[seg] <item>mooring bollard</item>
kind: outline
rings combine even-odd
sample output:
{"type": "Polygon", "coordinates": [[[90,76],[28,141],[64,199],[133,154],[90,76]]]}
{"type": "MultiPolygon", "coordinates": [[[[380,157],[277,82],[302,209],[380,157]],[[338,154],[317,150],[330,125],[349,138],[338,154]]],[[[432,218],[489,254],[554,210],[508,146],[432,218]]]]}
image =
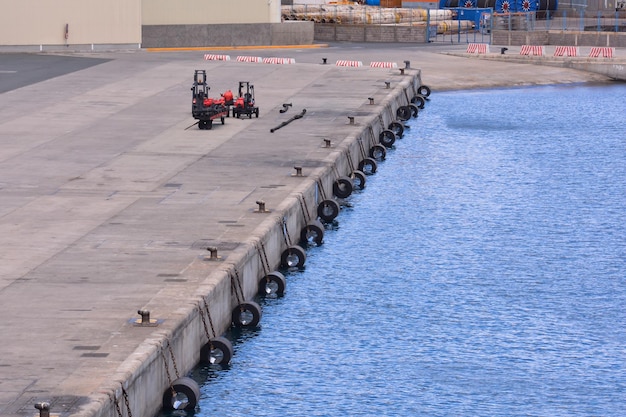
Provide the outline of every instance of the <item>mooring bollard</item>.
{"type": "Polygon", "coordinates": [[[150,311],[146,310],[138,310],[137,312],[141,317],[141,324],[144,325],[150,324],[150,311]]]}
{"type": "Polygon", "coordinates": [[[42,417],[50,417],[50,404],[46,402],[35,403],[34,407],[39,410],[39,416],[42,417]]]}

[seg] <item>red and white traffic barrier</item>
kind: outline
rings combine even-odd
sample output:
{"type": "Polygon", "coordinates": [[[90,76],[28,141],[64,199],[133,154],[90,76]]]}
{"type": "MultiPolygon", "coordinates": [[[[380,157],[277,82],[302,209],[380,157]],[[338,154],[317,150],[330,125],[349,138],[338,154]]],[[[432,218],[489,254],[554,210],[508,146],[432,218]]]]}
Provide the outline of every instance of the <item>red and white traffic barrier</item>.
{"type": "Polygon", "coordinates": [[[235,59],[239,62],[251,62],[258,63],[262,62],[262,58],[261,57],[251,56],[237,56],[237,59],[235,59]]]}
{"type": "Polygon", "coordinates": [[[485,54],[489,53],[489,46],[488,44],[476,43],[469,43],[467,49],[467,53],[470,53],[485,54]]]}
{"type": "Polygon", "coordinates": [[[605,58],[614,58],[615,48],[611,47],[592,47],[590,53],[589,52],[589,57],[596,58],[600,57],[605,58]]]}
{"type": "Polygon", "coordinates": [[[295,59],[293,58],[284,58],[274,57],[270,57],[268,58],[263,58],[263,63],[270,64],[295,64],[295,59]]]}
{"type": "Polygon", "coordinates": [[[205,54],[204,56],[204,60],[215,60],[226,61],[230,61],[231,57],[228,55],[223,55],[209,54],[205,54]]]}
{"type": "Polygon", "coordinates": [[[562,56],[574,57],[579,56],[579,48],[574,46],[556,46],[556,48],[554,54],[555,57],[562,56]]]}
{"type": "Polygon", "coordinates": [[[545,54],[545,47],[542,45],[521,45],[520,55],[544,56],[545,54]]]}
{"type": "Polygon", "coordinates": [[[371,68],[397,68],[398,66],[396,62],[371,62],[370,65],[371,68]]]}
{"type": "Polygon", "coordinates": [[[339,60],[338,60],[336,63],[336,66],[353,67],[362,67],[363,65],[362,61],[339,60]]]}

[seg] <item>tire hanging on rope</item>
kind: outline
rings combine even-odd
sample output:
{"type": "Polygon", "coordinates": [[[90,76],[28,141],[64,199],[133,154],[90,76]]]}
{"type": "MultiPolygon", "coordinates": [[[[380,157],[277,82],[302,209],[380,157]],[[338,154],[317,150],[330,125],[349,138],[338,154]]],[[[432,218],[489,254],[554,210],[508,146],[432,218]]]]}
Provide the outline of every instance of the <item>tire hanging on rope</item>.
{"type": "Polygon", "coordinates": [[[301,268],[304,266],[306,259],[306,253],[303,248],[297,245],[293,245],[284,250],[281,256],[281,265],[286,268],[301,268]]]}
{"type": "Polygon", "coordinates": [[[352,179],[346,176],[340,176],[333,184],[333,193],[336,197],[341,198],[345,198],[349,197],[352,193],[353,189],[352,179]]]}
{"type": "Polygon", "coordinates": [[[300,239],[301,244],[306,246],[310,245],[314,243],[319,247],[323,242],[324,233],[325,229],[323,225],[319,220],[315,219],[307,223],[307,225],[301,230],[300,239]]]}
{"type": "Polygon", "coordinates": [[[402,122],[409,120],[411,117],[412,112],[410,108],[407,106],[402,106],[397,109],[396,114],[399,120],[404,121],[402,122]]]}
{"type": "Polygon", "coordinates": [[[365,188],[366,182],[366,176],[362,171],[356,170],[354,171],[353,171],[351,176],[352,178],[353,184],[355,189],[362,190],[365,188]]]}
{"type": "Polygon", "coordinates": [[[386,150],[385,146],[377,144],[371,147],[369,153],[371,158],[377,161],[384,161],[386,158],[386,150]]]}
{"type": "Polygon", "coordinates": [[[431,93],[431,89],[427,86],[425,85],[421,85],[418,89],[418,94],[426,98],[428,98],[429,97],[431,93]]]}
{"type": "Polygon", "coordinates": [[[232,314],[232,323],[237,327],[253,328],[259,325],[261,317],[261,307],[256,302],[252,301],[242,302],[242,303],[233,309],[232,314]]]}
{"type": "Polygon", "coordinates": [[[198,384],[194,380],[189,377],[181,377],[172,382],[170,387],[163,393],[163,409],[168,411],[175,410],[193,411],[196,407],[200,396],[200,392],[198,384]]]}
{"type": "Polygon", "coordinates": [[[338,215],[340,210],[340,206],[335,200],[331,199],[326,199],[321,202],[318,206],[317,211],[318,217],[323,221],[328,223],[333,221],[338,215]]]}
{"type": "Polygon", "coordinates": [[[200,355],[200,360],[204,363],[214,365],[228,365],[233,357],[233,350],[232,343],[224,337],[220,336],[212,339],[201,348],[200,355]]]}
{"type": "Polygon", "coordinates": [[[286,280],[283,274],[277,271],[274,271],[269,273],[260,280],[259,285],[259,295],[266,296],[275,296],[282,297],[284,294],[286,286],[286,280]]]}
{"type": "Polygon", "coordinates": [[[424,97],[420,95],[417,95],[411,99],[411,103],[416,105],[420,109],[424,109],[425,107],[425,103],[426,101],[424,97]]]}
{"type": "Polygon", "coordinates": [[[375,173],[377,170],[377,163],[374,159],[370,157],[365,157],[359,164],[359,170],[363,172],[367,175],[371,175],[375,173]]]}
{"type": "Polygon", "coordinates": [[[386,129],[381,132],[379,136],[379,140],[381,144],[387,148],[391,148],[395,142],[396,140],[396,136],[394,132],[390,130],[386,129]]]}
{"type": "Polygon", "coordinates": [[[407,106],[410,108],[412,117],[415,118],[417,118],[418,117],[419,109],[417,105],[411,103],[407,106]]]}
{"type": "Polygon", "coordinates": [[[404,125],[401,123],[397,121],[393,121],[388,125],[388,129],[393,132],[396,136],[396,137],[400,139],[403,138],[404,130],[404,125]]]}

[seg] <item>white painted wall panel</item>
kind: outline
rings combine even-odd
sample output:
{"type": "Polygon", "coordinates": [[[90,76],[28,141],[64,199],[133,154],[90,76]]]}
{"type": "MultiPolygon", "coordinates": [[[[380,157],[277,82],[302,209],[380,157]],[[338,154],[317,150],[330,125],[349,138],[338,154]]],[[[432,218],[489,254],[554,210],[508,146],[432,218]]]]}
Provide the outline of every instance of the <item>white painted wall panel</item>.
{"type": "Polygon", "coordinates": [[[250,23],[277,23],[281,21],[280,12],[281,0],[143,0],[142,12],[143,12],[143,25],[201,24],[250,23]]]}
{"type": "Polygon", "coordinates": [[[4,0],[0,0],[0,45],[36,45],[40,44],[57,45],[65,44],[65,26],[69,24],[69,29],[67,42],[71,44],[129,44],[141,42],[141,0],[4,0]]]}

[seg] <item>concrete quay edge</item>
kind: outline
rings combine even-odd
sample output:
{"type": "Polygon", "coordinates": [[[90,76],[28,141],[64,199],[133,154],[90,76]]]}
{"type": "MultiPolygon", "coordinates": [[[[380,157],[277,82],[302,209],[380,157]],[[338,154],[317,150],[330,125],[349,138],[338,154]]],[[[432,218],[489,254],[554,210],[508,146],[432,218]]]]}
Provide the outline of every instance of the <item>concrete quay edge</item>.
{"type": "MultiPolygon", "coordinates": [[[[274,117],[268,109],[277,109],[289,94],[302,94],[298,87],[290,86],[289,91],[263,92],[263,117],[256,123],[231,120],[225,126],[215,126],[211,133],[197,130],[182,132],[189,123],[187,92],[183,100],[177,100],[180,80],[168,79],[172,70],[178,71],[185,66],[185,84],[188,82],[187,61],[184,65],[160,58],[144,67],[144,55],[138,63],[132,60],[85,69],[83,74],[55,78],[27,87],[37,92],[42,110],[49,122],[45,131],[34,131],[23,123],[23,111],[30,103],[17,89],[2,96],[2,103],[8,105],[0,112],[0,138],[8,145],[1,157],[3,173],[15,167],[5,161],[18,160],[34,149],[38,153],[55,148],[46,144],[47,139],[69,141],[71,147],[67,158],[72,163],[92,162],[83,160],[80,147],[88,147],[93,142],[106,144],[103,149],[92,149],[105,155],[96,155],[107,162],[93,165],[92,171],[78,167],[84,174],[75,176],[69,166],[54,171],[61,174],[60,182],[49,184],[43,181],[38,190],[28,185],[39,178],[25,166],[10,172],[15,175],[0,184],[0,188],[10,199],[3,202],[0,212],[5,218],[0,227],[10,229],[27,218],[17,208],[9,211],[14,202],[11,198],[37,199],[27,193],[31,189],[55,204],[66,196],[69,203],[80,202],[77,198],[85,193],[93,196],[103,196],[103,202],[119,199],[118,208],[122,213],[105,214],[102,220],[96,216],[104,209],[97,209],[89,225],[77,214],[76,224],[85,223],[85,231],[67,238],[76,239],[68,244],[70,254],[64,254],[64,250],[50,256],[44,250],[41,253],[21,253],[25,260],[39,256],[31,270],[41,269],[34,276],[17,267],[9,276],[4,269],[0,275],[0,289],[15,294],[17,285],[30,288],[41,281],[38,293],[29,294],[41,313],[32,312],[33,317],[44,317],[37,326],[31,326],[30,316],[21,320],[19,315],[24,313],[20,307],[16,323],[25,326],[15,341],[5,344],[6,349],[32,338],[55,314],[46,310],[64,301],[46,301],[44,295],[56,297],[58,287],[75,300],[88,293],[84,290],[90,284],[78,286],[75,277],[85,276],[85,283],[93,270],[77,271],[75,276],[48,276],[49,274],[66,274],[58,269],[60,263],[74,260],[70,257],[79,255],[89,258],[95,252],[83,250],[84,247],[102,248],[103,251],[133,251],[133,245],[143,252],[142,242],[137,246],[132,239],[147,239],[142,237],[130,236],[131,241],[119,243],[116,240],[115,224],[127,224],[131,234],[139,229],[132,229],[133,223],[142,219],[123,214],[130,202],[135,205],[147,205],[151,200],[168,203],[170,197],[185,197],[184,193],[171,192],[167,187],[189,179],[185,169],[206,158],[212,162],[237,157],[238,148],[226,149],[230,137],[261,135],[260,143],[254,147],[266,146],[265,143],[278,143],[280,138],[318,128],[322,134],[304,135],[312,155],[286,158],[305,162],[306,176],[290,184],[297,184],[286,198],[269,190],[258,194],[245,192],[252,200],[257,194],[262,196],[265,192],[271,212],[266,214],[244,213],[244,217],[255,218],[247,223],[256,225],[236,247],[220,253],[227,254],[219,261],[211,263],[211,273],[204,276],[202,267],[208,264],[198,257],[188,266],[189,283],[184,285],[194,292],[188,297],[175,284],[164,286],[156,296],[142,304],[136,302],[147,297],[129,297],[114,309],[128,310],[129,307],[150,309],[159,318],[159,309],[172,291],[175,294],[171,313],[158,328],[135,328],[117,310],[111,317],[94,317],[104,310],[96,301],[94,312],[81,308],[91,305],[89,300],[62,306],[70,311],[39,337],[49,337],[58,324],[65,327],[69,316],[67,330],[59,332],[58,340],[50,338],[48,344],[55,347],[48,357],[49,368],[20,369],[21,362],[30,367],[41,360],[28,361],[34,351],[46,354],[46,348],[26,349],[19,355],[14,365],[7,366],[14,359],[7,354],[0,363],[0,415],[13,416],[35,416],[33,401],[46,401],[52,398],[67,402],[66,407],[52,401],[51,415],[87,417],[86,416],[116,416],[116,404],[124,410],[124,396],[127,395],[134,415],[153,416],[161,406],[161,396],[168,385],[162,354],[165,353],[170,371],[174,369],[167,353],[170,344],[182,377],[198,363],[199,349],[207,339],[198,313],[198,305],[204,297],[209,304],[218,335],[229,327],[232,308],[238,301],[232,294],[230,281],[234,267],[243,281],[246,300],[255,295],[262,270],[257,243],[262,242],[272,265],[277,265],[285,243],[281,223],[284,221],[294,241],[307,218],[315,218],[316,204],[324,193],[329,198],[332,196],[332,185],[337,175],[348,174],[363,156],[360,139],[365,149],[376,141],[380,130],[394,118],[395,109],[415,92],[421,75],[420,69],[408,69],[403,77],[394,70],[351,69],[306,64],[284,70],[297,73],[304,84],[317,81],[319,76],[306,73],[333,72],[351,90],[347,81],[356,78],[355,85],[366,88],[356,94],[346,89],[346,96],[332,101],[345,105],[345,111],[330,115],[318,104],[326,100],[313,83],[306,86],[307,92],[312,92],[310,114],[292,130],[286,128],[273,135],[267,133],[274,117]],[[110,163],[108,152],[113,158],[135,157],[145,154],[151,158],[188,158],[186,164],[161,167],[165,173],[145,185],[143,171],[149,167],[131,164],[132,169],[125,172],[121,162],[110,163]],[[111,352],[111,343],[116,343],[118,330],[106,341],[99,334],[120,325],[134,335],[126,344],[128,347],[142,336],[142,340],[117,364],[114,351],[110,360],[80,359],[81,348],[88,352],[111,352]],[[159,110],[162,102],[168,102],[168,109],[184,102],[184,114],[164,114],[162,119],[172,118],[170,124],[152,126],[138,119],[135,103],[144,103],[156,86],[165,99],[150,99],[148,111],[159,110]],[[128,126],[136,126],[131,137],[121,137],[130,143],[125,145],[124,152],[106,148],[114,145],[108,141],[111,134],[128,132],[128,126]],[[73,338],[75,325],[78,330],[92,323],[90,333],[83,339],[73,338]],[[315,145],[321,136],[333,139],[330,148],[315,145]],[[115,180],[116,170],[131,176],[124,183],[115,180]],[[4,383],[9,375],[21,379],[11,386],[4,383]],[[355,114],[356,124],[348,124],[346,114],[355,114]],[[376,96],[377,104],[367,104],[368,95],[376,96]],[[392,80],[393,87],[384,88],[382,80],[392,80]],[[95,241],[90,237],[94,231],[104,239],[95,241]],[[13,276],[22,273],[24,278],[12,283],[13,276]],[[102,180],[103,192],[92,187],[102,180]],[[87,130],[72,134],[72,130],[87,126],[87,130]],[[219,154],[214,158],[207,154],[217,149],[219,154]],[[120,123],[120,126],[102,126],[103,123],[120,123]],[[306,201],[306,215],[299,201],[306,201]],[[28,385],[24,381],[33,377],[34,384],[28,385]],[[64,370],[65,360],[74,362],[64,370]],[[99,329],[101,319],[108,321],[99,329]],[[105,345],[100,351],[90,349],[105,345]],[[134,85],[136,78],[144,84],[134,85]],[[72,158],[71,148],[78,151],[72,158]],[[318,116],[322,124],[314,124],[318,116]],[[110,186],[105,179],[114,179],[110,186]],[[91,82],[95,77],[98,81],[94,86],[91,82]],[[107,196],[109,186],[114,191],[107,196]],[[89,86],[84,93],[80,87],[89,86]],[[150,131],[142,135],[142,128],[150,131]]],[[[45,223],[34,225],[41,240],[50,234],[65,238],[62,223],[48,231],[45,223]]],[[[260,74],[277,81],[285,82],[281,71],[270,66],[259,66],[260,74]]],[[[111,281],[120,281],[120,292],[133,292],[141,287],[131,281],[121,280],[127,274],[123,272],[111,281]]],[[[247,67],[245,63],[205,63],[210,68],[227,68],[231,73],[247,67]]],[[[290,182],[289,176],[276,180],[275,158],[265,163],[274,167],[262,181],[290,182]]],[[[141,270],[146,265],[138,264],[129,266],[138,269],[144,276],[155,270],[141,270]]],[[[11,302],[0,307],[2,314],[10,314],[11,302]]],[[[67,264],[68,272],[89,264],[67,264]]],[[[7,323],[0,323],[0,334],[8,335],[7,323]]],[[[26,223],[14,232],[17,235],[30,227],[26,223]]],[[[171,248],[174,266],[180,256],[171,248]]],[[[106,279],[107,271],[95,271],[106,279]]],[[[241,158],[259,157],[255,152],[241,158]]],[[[111,265],[111,275],[117,274],[111,265]]],[[[244,160],[243,169],[249,168],[244,160]]]]}
{"type": "MultiPolygon", "coordinates": [[[[340,112],[333,126],[339,132],[335,135],[328,130],[320,135],[311,135],[310,140],[314,142],[325,135],[333,140],[333,147],[324,151],[321,165],[304,165],[307,176],[286,198],[274,199],[271,190],[267,192],[269,206],[273,212],[266,215],[255,215],[267,217],[245,237],[245,244],[241,244],[234,249],[221,252],[229,254],[222,260],[213,264],[216,270],[209,275],[199,277],[192,296],[186,297],[167,318],[163,326],[153,331],[149,329],[137,329],[132,332],[144,336],[143,342],[122,360],[120,364],[106,370],[110,376],[110,370],[115,370],[114,374],[96,389],[90,389],[91,394],[86,401],[78,403],[69,411],[62,411],[62,416],[116,416],[113,398],[123,407],[122,388],[130,395],[130,402],[133,407],[140,403],[145,403],[158,408],[160,404],[161,388],[167,384],[161,353],[167,346],[167,340],[182,340],[190,346],[195,345],[191,350],[182,342],[178,343],[174,342],[173,350],[181,369],[187,370],[194,366],[198,355],[197,351],[206,338],[198,317],[197,305],[203,296],[208,298],[211,312],[219,323],[220,331],[228,326],[230,319],[230,305],[236,301],[230,293],[229,270],[237,266],[240,276],[244,279],[247,293],[253,294],[258,283],[256,277],[261,268],[255,242],[262,240],[275,259],[279,258],[280,248],[284,246],[283,236],[278,225],[282,217],[286,217],[289,229],[293,237],[301,222],[302,211],[299,207],[299,195],[304,194],[308,202],[317,201],[319,197],[315,191],[317,179],[322,178],[322,184],[328,196],[336,173],[332,167],[335,162],[343,174],[349,165],[346,157],[348,153],[353,159],[359,156],[358,139],[373,140],[367,126],[377,123],[378,114],[382,114],[383,124],[388,123],[390,115],[389,109],[394,100],[405,100],[396,82],[400,78],[396,71],[394,75],[389,72],[379,72],[373,79],[377,85],[385,79],[393,81],[394,88],[390,90],[379,89],[380,95],[376,95],[378,101],[375,106],[367,106],[365,89],[360,96],[364,105],[351,106],[348,110],[356,112],[356,126],[347,125],[345,115],[349,112],[340,112]],[[145,392],[131,388],[134,384],[145,386],[145,392]],[[223,299],[230,301],[218,305],[214,300],[223,299]],[[148,370],[154,372],[155,376],[146,377],[148,370]],[[150,401],[146,395],[151,395],[150,401]],[[339,122],[342,117],[344,123],[339,122]],[[151,400],[156,398],[156,403],[151,400]]],[[[397,50],[391,58],[400,60],[409,58],[420,72],[406,71],[411,75],[420,79],[437,91],[479,88],[511,87],[511,78],[519,80],[524,83],[515,85],[535,85],[565,83],[593,82],[602,79],[569,69],[562,69],[508,62],[487,62],[480,60],[445,55],[436,48],[405,48],[397,50]],[[493,76],[479,78],[481,71],[493,71],[493,76]]],[[[141,60],[164,61],[154,69],[146,70],[147,79],[142,76],[145,67],[132,61],[118,65],[111,63],[115,70],[125,71],[121,74],[105,72],[101,70],[95,72],[99,83],[111,85],[93,93],[89,91],[74,98],[70,91],[78,89],[88,82],[72,77],[61,77],[45,83],[32,85],[29,90],[44,95],[51,88],[60,88],[55,94],[55,106],[69,116],[67,122],[70,127],[87,122],[72,115],[72,110],[79,108],[108,112],[108,108],[115,109],[116,102],[132,102],[131,93],[149,96],[149,88],[159,87],[163,93],[156,98],[162,97],[167,98],[169,108],[180,104],[187,114],[187,93],[182,101],[176,102],[177,98],[170,91],[180,90],[180,80],[168,81],[172,69],[178,71],[182,68],[187,76],[189,67],[176,64],[176,52],[172,52],[173,58],[153,58],[153,54],[142,54],[141,60]],[[141,79],[148,91],[132,85],[132,79],[141,79]],[[151,81],[151,77],[156,77],[157,81],[151,81]]],[[[152,141],[161,144],[172,135],[174,146],[179,146],[181,150],[160,150],[153,144],[140,148],[158,155],[157,150],[166,156],[170,151],[172,156],[191,154],[196,151],[200,154],[214,149],[218,151],[220,158],[233,156],[224,152],[223,145],[226,140],[221,136],[238,134],[246,122],[229,121],[225,127],[218,126],[203,135],[196,135],[188,140],[178,132],[191,123],[179,114],[172,118],[172,127],[163,126],[163,132],[152,141]]],[[[17,94],[10,94],[0,97],[2,104],[11,103],[0,111],[0,125],[5,127],[4,132],[0,131],[0,137],[5,133],[25,134],[25,138],[22,142],[32,141],[42,148],[45,143],[38,144],[40,134],[30,132],[34,129],[27,127],[21,127],[20,123],[28,119],[21,112],[29,106],[28,96],[17,94]],[[15,123],[10,122],[10,118],[15,118],[15,123]]],[[[295,51],[291,52],[303,66],[297,66],[298,75],[307,80],[307,67],[314,63],[319,64],[322,56],[329,56],[334,58],[384,60],[389,57],[389,50],[371,51],[359,45],[354,47],[340,48],[333,46],[334,51],[317,51],[313,49],[297,56],[295,51]]],[[[97,362],[81,360],[87,363],[63,381],[60,394],[75,393],[80,395],[87,390],[78,384],[91,378],[91,367],[97,362]]],[[[145,193],[141,181],[132,181],[127,191],[110,196],[114,201],[117,195],[122,199],[140,197],[144,200],[166,198],[170,195],[180,196],[163,189],[163,185],[151,193],[145,193]]],[[[3,385],[0,373],[0,414],[19,417],[36,415],[31,403],[27,403],[23,409],[30,412],[15,412],[16,407],[2,408],[3,400],[14,392],[18,396],[17,388],[20,381],[14,382],[14,386],[3,385]],[[3,387],[7,388],[3,397],[3,387]]],[[[268,94],[262,89],[258,89],[263,96],[263,114],[266,119],[266,109],[277,109],[294,90],[289,90],[268,94]]],[[[46,396],[43,390],[34,390],[41,388],[55,388],[63,378],[56,380],[50,380],[42,387],[23,391],[44,401],[46,396]]],[[[69,188],[58,188],[67,195],[78,192],[81,188],[75,185],[82,181],[91,181],[92,177],[85,178],[73,178],[69,188]]],[[[211,68],[227,68],[227,72],[236,72],[238,68],[244,68],[246,64],[224,66],[220,63],[204,63],[192,64],[199,67],[205,65],[211,68]]],[[[6,355],[0,366],[1,373],[20,376],[17,367],[2,367],[10,356],[6,355]]],[[[46,135],[59,130],[61,135],[67,135],[57,123],[51,123],[45,131],[46,135]]],[[[176,185],[168,183],[186,182],[190,178],[173,175],[166,186],[176,185]]],[[[160,305],[151,301],[144,306],[158,314],[160,305]]],[[[302,124],[298,127],[305,136],[313,126],[302,124]]],[[[172,289],[165,289],[161,299],[166,299],[170,291],[177,291],[176,285],[172,285],[172,289]]],[[[150,100],[154,105],[152,110],[159,109],[160,100],[150,100]]],[[[354,69],[357,78],[368,69],[354,69]]],[[[90,130],[88,135],[80,138],[89,144],[88,137],[95,133],[90,130]]],[[[82,119],[91,117],[92,112],[80,113],[82,119]]],[[[138,120],[140,128],[150,129],[149,125],[138,120]]],[[[67,281],[69,288],[80,288],[72,281],[67,281]]],[[[142,306],[132,300],[125,307],[142,306]]],[[[113,317],[109,320],[125,320],[126,315],[113,317]]],[[[202,259],[191,263],[191,269],[202,263],[202,259]]],[[[115,238],[110,242],[103,245],[115,248],[115,238]]],[[[73,314],[92,317],[96,312],[73,314]]],[[[42,369],[40,381],[47,378],[46,371],[42,369]]],[[[314,87],[316,81],[312,78],[304,83],[310,82],[309,87],[314,87]]],[[[308,203],[308,212],[314,212],[314,204],[308,203]]],[[[176,259],[176,245],[169,249],[176,259]]],[[[251,134],[259,134],[257,130],[250,124],[251,134]]],[[[303,156],[292,159],[300,161],[310,161],[303,156]]],[[[80,344],[101,344],[100,339],[92,342],[80,344]]],[[[336,70],[340,75],[352,70],[336,70]]],[[[122,286],[122,291],[133,292],[134,288],[127,289],[122,286]]],[[[109,171],[98,167],[97,173],[109,171]]],[[[57,278],[51,285],[57,285],[61,280],[57,278]]],[[[404,77],[400,84],[408,82],[408,77],[404,77]]],[[[113,217],[110,224],[121,221],[113,217]]],[[[142,135],[140,129],[134,132],[134,135],[142,135]]],[[[285,183],[291,180],[284,178],[278,181],[285,183]]],[[[330,67],[315,65],[320,70],[330,67]]],[[[38,329],[24,329],[25,332],[32,332],[38,329]]],[[[137,114],[131,106],[131,116],[137,114]]],[[[268,66],[259,71],[269,72],[268,66]]],[[[200,273],[192,271],[192,278],[200,273]]],[[[52,414],[57,413],[58,409],[52,408],[52,414]]],[[[188,85],[184,85],[183,90],[188,91],[188,85]]],[[[148,417],[153,414],[147,413],[141,415],[148,417]]],[[[137,148],[130,154],[138,154],[137,148]]],[[[273,171],[275,177],[281,173],[273,171]]],[[[0,323],[0,334],[2,334],[2,323],[0,323]]],[[[264,136],[268,130],[263,127],[264,136]]],[[[9,347],[16,344],[12,343],[4,346],[9,347]]],[[[326,126],[318,126],[323,131],[326,126]]],[[[22,396],[21,400],[31,400],[22,396]]],[[[336,101],[342,100],[342,97],[337,97],[336,101]]],[[[252,198],[260,194],[251,194],[252,198]]],[[[161,272],[173,272],[168,269],[161,272]]],[[[138,268],[145,266],[139,263],[138,268]]],[[[201,56],[195,58],[203,60],[201,56]]],[[[278,81],[285,81],[284,77],[278,81]]],[[[165,114],[165,118],[172,116],[165,114]]],[[[108,363],[115,363],[113,359],[108,363]]],[[[190,286],[196,284],[189,282],[190,286]]]]}
{"type": "MultiPolygon", "coordinates": [[[[150,416],[158,411],[163,392],[170,386],[163,372],[163,353],[170,344],[183,375],[197,365],[199,348],[208,341],[201,331],[201,321],[198,308],[203,298],[210,300],[209,305],[221,311],[216,315],[212,314],[215,321],[221,323],[217,331],[220,335],[229,327],[230,313],[237,305],[238,300],[234,296],[218,299],[214,294],[216,287],[230,286],[230,279],[237,275],[241,278],[246,300],[250,300],[256,295],[259,281],[265,274],[258,252],[257,242],[265,245],[268,259],[278,259],[285,248],[281,220],[286,218],[286,229],[298,231],[307,224],[307,218],[316,218],[315,210],[320,199],[319,186],[324,187],[327,198],[332,198],[332,185],[338,172],[349,173],[352,166],[357,166],[360,159],[360,149],[359,140],[363,141],[366,149],[379,142],[370,133],[382,131],[395,118],[391,117],[400,106],[408,104],[411,97],[415,95],[420,84],[420,71],[414,71],[394,88],[381,104],[381,112],[365,119],[358,130],[337,144],[335,151],[329,154],[324,165],[311,172],[306,180],[271,213],[252,233],[250,238],[241,245],[240,249],[226,258],[220,270],[213,272],[206,280],[207,286],[199,288],[193,300],[179,310],[180,318],[173,329],[154,332],[153,338],[146,339],[127,360],[122,363],[108,386],[104,387],[103,394],[92,398],[93,407],[71,415],[74,417],[96,417],[114,415],[114,401],[123,401],[122,385],[133,404],[151,404],[153,408],[133,410],[133,415],[150,416]],[[299,196],[309,201],[307,215],[303,214],[299,196]],[[208,282],[217,282],[213,286],[208,282]]],[[[299,237],[299,232],[290,235],[299,237]]]]}

